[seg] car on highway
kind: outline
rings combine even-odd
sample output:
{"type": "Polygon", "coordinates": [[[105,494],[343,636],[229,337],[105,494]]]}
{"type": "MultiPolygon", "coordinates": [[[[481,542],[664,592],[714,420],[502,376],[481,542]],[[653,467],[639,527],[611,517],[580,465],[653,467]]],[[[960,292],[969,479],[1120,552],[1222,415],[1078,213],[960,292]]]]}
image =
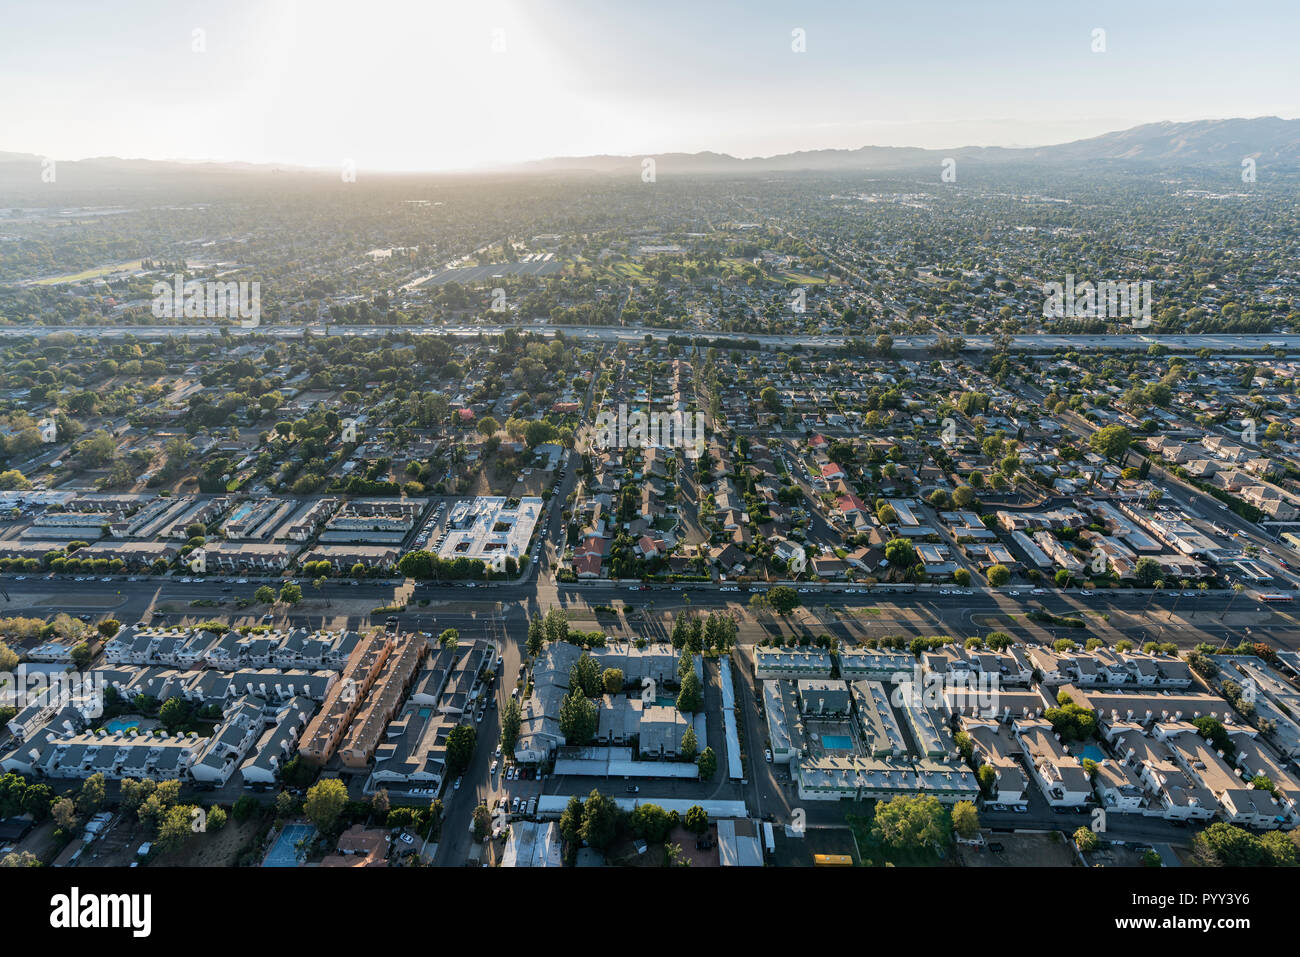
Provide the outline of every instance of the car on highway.
{"type": "Polygon", "coordinates": [[[454,783],[454,789],[459,790],[461,786],[462,782],[462,778],[458,777],[454,783]]]}
{"type": "Polygon", "coordinates": [[[639,786],[634,785],[630,785],[625,789],[629,793],[639,793],[639,786]]]}

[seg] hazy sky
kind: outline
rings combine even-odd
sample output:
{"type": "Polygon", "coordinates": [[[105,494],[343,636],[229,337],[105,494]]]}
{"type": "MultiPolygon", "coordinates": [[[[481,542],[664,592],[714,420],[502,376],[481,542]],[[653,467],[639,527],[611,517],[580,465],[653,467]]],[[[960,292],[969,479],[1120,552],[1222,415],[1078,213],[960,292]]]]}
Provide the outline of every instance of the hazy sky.
{"type": "Polygon", "coordinates": [[[1300,114],[1300,3],[1120,2],[896,2],[572,0],[117,0],[0,0],[0,148],[66,159],[96,156],[238,160],[333,166],[350,159],[360,169],[448,169],[560,155],[713,150],[746,157],[805,149],[870,145],[1037,145],[1066,141],[1151,121],[1300,114]],[[795,29],[804,30],[806,53],[791,50],[795,29]],[[1096,27],[1105,30],[1105,52],[1092,52],[1096,27]]]}

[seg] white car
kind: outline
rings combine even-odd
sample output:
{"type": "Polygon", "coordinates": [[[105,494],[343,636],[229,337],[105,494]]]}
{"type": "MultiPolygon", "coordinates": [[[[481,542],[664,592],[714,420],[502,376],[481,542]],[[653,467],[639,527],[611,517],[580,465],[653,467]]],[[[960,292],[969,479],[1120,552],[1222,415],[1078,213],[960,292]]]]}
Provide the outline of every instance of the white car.
{"type": "Polygon", "coordinates": [[[769,749],[765,749],[765,758],[768,763],[772,763],[773,759],[773,752],[769,749]]]}
{"type": "Polygon", "coordinates": [[[454,783],[454,789],[456,790],[460,789],[462,782],[462,778],[458,777],[454,783]]]}
{"type": "Polygon", "coordinates": [[[490,766],[490,774],[495,775],[497,771],[499,765],[498,761],[494,759],[490,766]]]}

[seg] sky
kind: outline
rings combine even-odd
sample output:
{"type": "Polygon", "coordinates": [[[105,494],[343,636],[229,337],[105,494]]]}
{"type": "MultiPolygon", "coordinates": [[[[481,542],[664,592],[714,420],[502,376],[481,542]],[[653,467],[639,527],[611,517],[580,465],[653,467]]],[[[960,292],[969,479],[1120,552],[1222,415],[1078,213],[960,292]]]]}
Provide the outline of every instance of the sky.
{"type": "Polygon", "coordinates": [[[969,145],[1033,146],[1064,142],[1155,121],[1300,114],[1300,2],[1119,1],[819,2],[815,0],[282,0],[0,0],[0,149],[70,160],[96,156],[272,163],[382,171],[467,169],[556,156],[712,151],[747,157],[814,149],[871,145],[945,148],[969,145]]]}

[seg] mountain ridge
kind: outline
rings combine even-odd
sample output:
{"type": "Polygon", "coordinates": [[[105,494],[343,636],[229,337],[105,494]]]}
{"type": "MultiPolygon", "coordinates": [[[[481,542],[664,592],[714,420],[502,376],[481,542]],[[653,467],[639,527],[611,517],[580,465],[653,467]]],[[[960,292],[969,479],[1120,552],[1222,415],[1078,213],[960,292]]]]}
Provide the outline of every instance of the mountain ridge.
{"type": "MultiPolygon", "coordinates": [[[[548,158],[497,165],[476,170],[394,171],[376,175],[442,175],[581,172],[603,174],[638,172],[645,157],[654,157],[657,172],[685,174],[811,172],[844,172],[912,168],[938,164],[949,157],[958,162],[1001,163],[1027,162],[1072,165],[1113,162],[1154,166],[1187,166],[1238,165],[1248,157],[1258,164],[1300,168],[1300,119],[1287,120],[1270,116],[1173,122],[1159,121],[1059,144],[1034,147],[971,146],[942,149],[901,146],[873,146],[803,150],[767,156],[743,158],[713,151],[648,154],[599,154],[548,158]]],[[[175,174],[192,173],[337,175],[337,169],[293,164],[144,159],[107,156],[55,162],[58,166],[102,174],[149,172],[175,174]]],[[[17,166],[41,165],[45,158],[37,154],[0,151],[0,167],[12,174],[17,166]]]]}

